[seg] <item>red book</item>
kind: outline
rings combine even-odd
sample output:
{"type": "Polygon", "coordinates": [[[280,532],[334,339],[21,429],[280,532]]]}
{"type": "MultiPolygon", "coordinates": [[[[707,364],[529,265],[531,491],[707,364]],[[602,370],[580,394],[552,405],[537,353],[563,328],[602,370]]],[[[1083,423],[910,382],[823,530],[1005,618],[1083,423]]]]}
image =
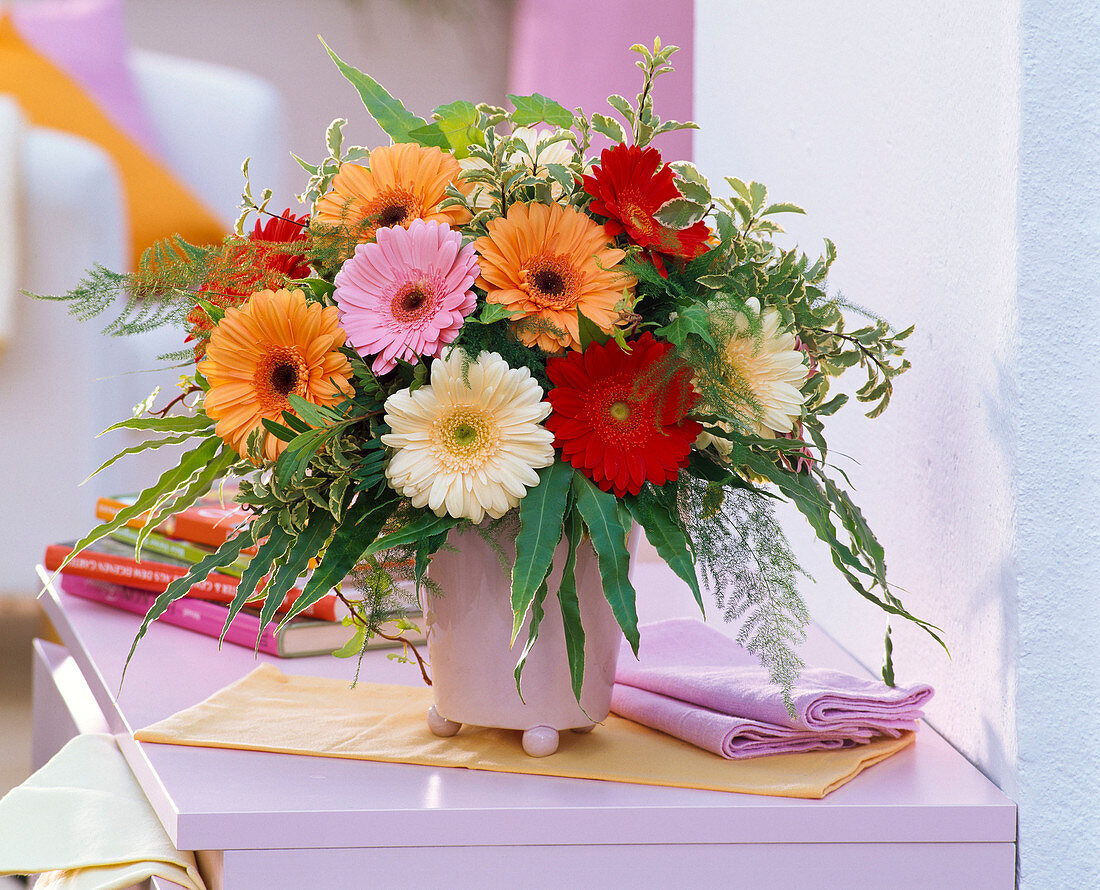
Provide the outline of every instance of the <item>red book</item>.
{"type": "MultiPolygon", "coordinates": [[[[354,632],[353,628],[336,623],[295,617],[280,629],[276,629],[277,622],[269,623],[261,632],[259,615],[243,610],[235,616],[224,637],[225,642],[258,649],[258,651],[281,657],[329,654],[344,645],[354,632]]],[[[157,594],[109,582],[63,573],[60,586],[67,594],[97,602],[125,611],[144,616],[155,600],[157,594]]],[[[227,608],[222,604],[200,599],[186,598],[172,602],[157,620],[216,638],[220,637],[228,614],[227,608]]]]}
{"type": "MultiPolygon", "coordinates": [[[[232,536],[241,525],[249,521],[251,514],[236,504],[222,502],[219,498],[208,497],[166,519],[158,526],[157,531],[169,537],[181,539],[217,548],[232,536]]],[[[134,502],[134,496],[121,495],[98,498],[96,506],[96,517],[103,521],[110,521],[120,511],[134,502]]],[[[131,520],[128,524],[133,527],[142,528],[148,519],[146,514],[131,520]]],[[[243,549],[244,554],[255,554],[255,546],[243,549]]]]}
{"type": "MultiPolygon", "coordinates": [[[[146,558],[135,560],[133,549],[127,545],[110,539],[101,539],[85,549],[65,565],[64,573],[106,581],[118,582],[128,586],[155,593],[163,593],[172,581],[186,574],[190,567],[187,563],[158,555],[155,560],[146,558]]],[[[235,596],[240,579],[213,572],[206,579],[192,586],[187,596],[229,604],[235,596]]],[[[340,621],[347,610],[334,594],[327,594],[299,614],[307,617],[327,621],[340,621]]],[[[75,547],[72,543],[48,545],[44,559],[45,567],[52,572],[58,570],[75,547]]],[[[302,591],[298,587],[289,591],[277,611],[286,613],[302,591]]]]}

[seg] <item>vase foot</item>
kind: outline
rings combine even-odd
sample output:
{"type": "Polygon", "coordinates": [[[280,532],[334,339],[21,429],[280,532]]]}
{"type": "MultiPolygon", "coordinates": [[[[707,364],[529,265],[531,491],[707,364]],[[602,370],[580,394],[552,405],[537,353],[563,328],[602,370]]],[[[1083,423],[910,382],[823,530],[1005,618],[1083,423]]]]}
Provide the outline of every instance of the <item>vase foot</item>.
{"type": "Polygon", "coordinates": [[[589,724],[589,725],[578,727],[573,728],[571,731],[578,734],[585,734],[591,732],[594,728],[596,724],[589,724]]]}
{"type": "Polygon", "coordinates": [[[525,751],[531,757],[544,757],[552,754],[557,750],[559,742],[559,734],[557,730],[547,726],[537,726],[524,731],[522,738],[522,744],[525,751]]]}
{"type": "Polygon", "coordinates": [[[431,732],[438,737],[446,738],[454,736],[460,729],[462,724],[450,720],[440,715],[434,705],[429,707],[427,714],[427,723],[431,732]]]}

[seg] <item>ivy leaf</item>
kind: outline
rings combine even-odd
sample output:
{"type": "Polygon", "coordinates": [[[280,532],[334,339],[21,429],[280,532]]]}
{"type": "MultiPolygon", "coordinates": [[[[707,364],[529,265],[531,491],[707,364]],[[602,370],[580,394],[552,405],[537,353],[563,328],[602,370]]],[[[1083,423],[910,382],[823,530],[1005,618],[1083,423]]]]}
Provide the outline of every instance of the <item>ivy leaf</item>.
{"type": "Polygon", "coordinates": [[[655,334],[667,340],[677,346],[683,346],[688,337],[692,335],[698,336],[711,346],[717,348],[711,332],[709,313],[705,307],[698,303],[693,303],[677,311],[675,315],[666,326],[656,330],[655,334]]]}
{"type": "Polygon", "coordinates": [[[698,222],[706,215],[707,206],[685,198],[670,199],[658,209],[654,215],[658,222],[671,229],[680,230],[686,229],[698,222]]]}
{"type": "Polygon", "coordinates": [[[370,76],[345,62],[331,50],[322,38],[322,44],[342,74],[357,90],[368,112],[383,130],[396,143],[413,141],[412,131],[427,126],[427,121],[407,110],[401,101],[395,98],[370,76]]]}
{"type": "Polygon", "coordinates": [[[570,111],[555,101],[538,93],[527,96],[508,94],[507,98],[512,102],[516,109],[511,115],[512,122],[518,126],[530,126],[537,123],[542,122],[565,129],[573,126],[574,116],[570,111]]]}
{"type": "Polygon", "coordinates": [[[520,503],[520,530],[516,539],[516,555],[511,578],[511,602],[513,614],[512,643],[517,636],[537,591],[550,572],[556,547],[561,537],[570,487],[574,472],[572,465],[556,459],[553,464],[538,471],[540,483],[528,491],[520,503]]]}
{"type": "Polygon", "coordinates": [[[409,140],[417,143],[422,146],[439,148],[444,151],[448,151],[452,148],[449,139],[438,122],[434,122],[410,130],[408,134],[409,140]]]}
{"type": "Polygon", "coordinates": [[[629,579],[629,552],[626,546],[627,530],[619,519],[618,499],[612,494],[601,490],[579,473],[573,473],[573,486],[577,506],[590,534],[596,552],[605,595],[620,626],[635,655],[638,651],[639,639],[636,593],[629,579]]]}
{"type": "Polygon", "coordinates": [[[517,310],[512,310],[502,304],[494,303],[486,303],[476,320],[479,324],[488,325],[504,319],[508,319],[515,315],[522,314],[517,310]]]}

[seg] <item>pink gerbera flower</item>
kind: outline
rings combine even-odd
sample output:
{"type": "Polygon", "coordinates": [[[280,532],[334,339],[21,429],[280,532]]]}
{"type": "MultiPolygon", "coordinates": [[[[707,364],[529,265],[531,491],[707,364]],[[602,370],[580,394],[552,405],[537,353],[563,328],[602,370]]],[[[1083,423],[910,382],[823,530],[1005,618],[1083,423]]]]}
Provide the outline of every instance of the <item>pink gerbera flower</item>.
{"type": "Polygon", "coordinates": [[[376,356],[371,366],[375,373],[385,374],[395,368],[399,359],[415,364],[421,356],[440,357],[443,347],[455,340],[465,317],[475,309],[476,298],[471,286],[480,273],[473,245],[462,246],[461,236],[444,224],[415,219],[407,229],[401,226],[378,229],[375,243],[360,243],[335,278],[335,299],[339,307],[341,323],[351,344],[361,356],[376,356]]]}

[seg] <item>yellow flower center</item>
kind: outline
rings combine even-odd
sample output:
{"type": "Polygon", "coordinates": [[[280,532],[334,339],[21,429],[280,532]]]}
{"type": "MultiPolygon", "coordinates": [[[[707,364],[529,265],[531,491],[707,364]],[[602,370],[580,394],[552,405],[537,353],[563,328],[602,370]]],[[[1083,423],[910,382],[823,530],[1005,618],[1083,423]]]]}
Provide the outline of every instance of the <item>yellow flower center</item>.
{"type": "Polygon", "coordinates": [[[610,405],[609,410],[610,415],[617,421],[624,422],[630,417],[630,408],[628,404],[622,401],[615,401],[610,405]]]}
{"type": "Polygon", "coordinates": [[[497,452],[500,439],[500,432],[492,416],[486,411],[468,406],[454,406],[444,411],[434,422],[431,429],[431,441],[441,464],[449,471],[467,471],[478,468],[489,458],[497,452]]]}
{"type": "Polygon", "coordinates": [[[538,306],[553,309],[572,308],[579,299],[580,272],[563,255],[541,254],[531,258],[520,271],[520,286],[538,306]]]}

